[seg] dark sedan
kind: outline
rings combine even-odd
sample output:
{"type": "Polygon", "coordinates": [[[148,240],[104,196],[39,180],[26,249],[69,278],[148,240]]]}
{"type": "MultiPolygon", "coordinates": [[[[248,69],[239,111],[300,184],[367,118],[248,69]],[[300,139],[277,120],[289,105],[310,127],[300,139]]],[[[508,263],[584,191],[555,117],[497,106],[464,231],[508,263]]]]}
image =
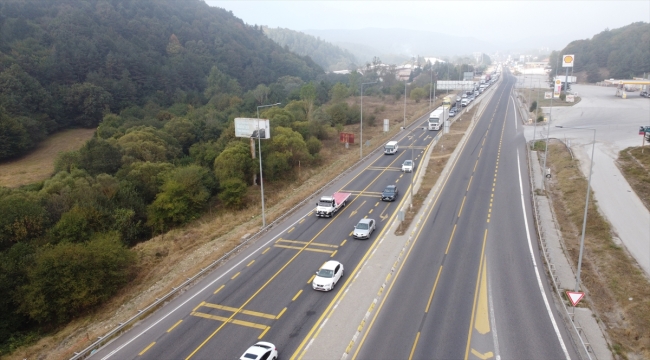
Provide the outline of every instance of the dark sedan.
{"type": "Polygon", "coordinates": [[[382,201],[394,201],[396,198],[398,194],[398,190],[396,185],[388,185],[382,193],[381,198],[382,201]]]}

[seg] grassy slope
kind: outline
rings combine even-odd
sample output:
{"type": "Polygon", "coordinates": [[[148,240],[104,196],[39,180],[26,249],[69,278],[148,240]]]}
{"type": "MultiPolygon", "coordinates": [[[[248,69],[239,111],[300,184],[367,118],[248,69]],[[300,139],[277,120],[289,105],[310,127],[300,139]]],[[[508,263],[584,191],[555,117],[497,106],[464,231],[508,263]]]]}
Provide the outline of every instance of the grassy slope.
{"type": "Polygon", "coordinates": [[[54,168],[54,161],[58,153],[68,151],[75,150],[81,148],[85,142],[93,136],[95,129],[68,129],[57,133],[49,137],[45,140],[35,149],[28,154],[18,159],[0,164],[0,186],[15,188],[20,186],[37,182],[47,179],[53,174],[54,168]]]}

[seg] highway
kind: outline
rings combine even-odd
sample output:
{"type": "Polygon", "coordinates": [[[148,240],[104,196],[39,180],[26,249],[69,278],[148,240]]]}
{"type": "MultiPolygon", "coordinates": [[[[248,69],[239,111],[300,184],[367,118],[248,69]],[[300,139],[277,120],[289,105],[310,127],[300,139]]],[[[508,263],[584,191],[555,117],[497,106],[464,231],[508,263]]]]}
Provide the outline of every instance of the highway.
{"type": "Polygon", "coordinates": [[[539,253],[530,202],[525,140],[522,127],[518,124],[510,94],[516,78],[504,73],[504,78],[499,84],[453,166],[449,177],[425,217],[425,225],[421,228],[386,293],[352,356],[357,359],[579,359],[562,320],[556,309],[539,253]]]}
{"type": "Polygon", "coordinates": [[[380,152],[370,158],[361,166],[344,177],[323,195],[329,195],[336,190],[353,193],[347,205],[331,219],[316,217],[313,213],[316,204],[307,205],[219,268],[116,339],[93,354],[92,359],[236,359],[251,345],[259,340],[272,342],[278,347],[281,357],[288,357],[298,346],[336,296],[342,291],[389,224],[395,218],[399,205],[408,193],[412,174],[401,173],[401,162],[414,156],[417,172],[423,155],[437,132],[420,129],[428,118],[428,113],[397,136],[400,149],[396,155],[385,155],[380,152]],[[344,277],[332,292],[318,292],[313,290],[310,283],[321,264],[330,259],[340,261],[345,267],[344,277]],[[351,237],[354,225],[362,218],[374,218],[378,223],[377,229],[369,240],[356,240],[351,237]],[[388,184],[397,184],[400,194],[395,202],[381,202],[379,195],[388,184]]]}

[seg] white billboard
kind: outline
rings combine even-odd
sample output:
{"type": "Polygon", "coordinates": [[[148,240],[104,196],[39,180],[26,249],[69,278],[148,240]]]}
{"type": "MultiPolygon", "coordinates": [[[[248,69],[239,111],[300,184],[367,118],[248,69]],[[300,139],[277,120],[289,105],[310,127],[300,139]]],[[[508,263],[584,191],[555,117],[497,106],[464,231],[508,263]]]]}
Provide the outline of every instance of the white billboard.
{"type": "Polygon", "coordinates": [[[246,118],[235,118],[235,136],[242,138],[253,138],[270,139],[270,124],[268,119],[246,118]]]}

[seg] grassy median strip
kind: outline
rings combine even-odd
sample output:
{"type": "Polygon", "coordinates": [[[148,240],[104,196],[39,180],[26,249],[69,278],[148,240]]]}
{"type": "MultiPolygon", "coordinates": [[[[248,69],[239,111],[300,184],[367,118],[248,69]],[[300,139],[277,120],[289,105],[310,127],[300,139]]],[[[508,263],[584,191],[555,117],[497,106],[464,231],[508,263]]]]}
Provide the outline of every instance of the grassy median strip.
{"type": "MultiPolygon", "coordinates": [[[[582,269],[582,282],[588,295],[586,299],[589,306],[604,325],[612,345],[612,351],[623,359],[650,359],[650,284],[644,273],[625,249],[614,241],[610,225],[600,213],[592,194],[588,211],[582,269]]],[[[551,198],[556,217],[570,261],[575,268],[578,263],[580,235],[582,224],[587,182],[580,170],[578,161],[572,158],[565,146],[557,141],[549,144],[549,156],[547,160],[554,176],[549,182],[547,195],[551,198]]]]}
{"type": "Polygon", "coordinates": [[[650,210],[650,146],[642,148],[640,147],[633,147],[620,151],[617,164],[627,181],[645,206],[646,208],[650,210]]]}
{"type": "Polygon", "coordinates": [[[405,213],[405,218],[398,226],[395,231],[395,235],[403,235],[409,227],[415,216],[421,208],[426,198],[440,176],[448,160],[467,130],[476,110],[478,106],[474,106],[471,110],[467,111],[467,113],[463,111],[459,118],[450,126],[450,133],[441,135],[440,139],[433,149],[419,189],[414,195],[412,204],[405,213]]]}

